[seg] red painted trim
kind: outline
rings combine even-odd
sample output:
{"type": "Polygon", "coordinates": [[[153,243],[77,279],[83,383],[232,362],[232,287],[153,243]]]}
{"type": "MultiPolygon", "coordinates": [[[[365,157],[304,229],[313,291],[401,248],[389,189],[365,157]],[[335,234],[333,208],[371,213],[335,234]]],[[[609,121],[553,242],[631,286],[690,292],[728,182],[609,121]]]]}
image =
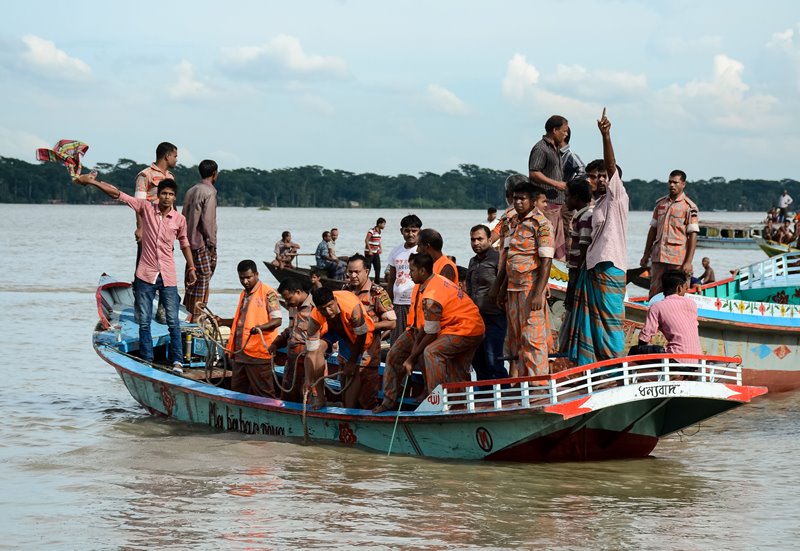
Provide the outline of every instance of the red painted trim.
{"type": "Polygon", "coordinates": [[[551,405],[544,408],[545,412],[561,415],[565,420],[594,411],[590,408],[582,407],[589,400],[590,396],[586,396],[586,397],[563,403],[551,405]]]}
{"type": "Polygon", "coordinates": [[[110,282],[98,287],[96,291],[96,304],[100,322],[105,329],[110,329],[110,322],[105,316],[101,305],[102,297],[101,293],[104,289],[118,287],[131,287],[130,282],[122,282],[117,281],[113,282],[110,282]]]}
{"type": "Polygon", "coordinates": [[[725,384],[725,386],[735,392],[737,392],[726,399],[742,402],[750,402],[752,398],[762,395],[767,394],[767,388],[754,386],[742,386],[730,384],[725,384]]]}

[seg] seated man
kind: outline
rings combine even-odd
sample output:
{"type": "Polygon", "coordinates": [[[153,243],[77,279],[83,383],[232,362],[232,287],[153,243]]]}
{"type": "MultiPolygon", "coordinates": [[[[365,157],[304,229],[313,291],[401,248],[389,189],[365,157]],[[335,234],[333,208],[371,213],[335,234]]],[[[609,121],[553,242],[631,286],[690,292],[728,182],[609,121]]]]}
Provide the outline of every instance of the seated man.
{"type": "Polygon", "coordinates": [[[384,374],[384,400],[373,412],[378,413],[397,408],[403,377],[410,376],[417,361],[423,359],[427,395],[442,383],[468,380],[470,363],[476,350],[484,338],[485,326],[477,307],[469,297],[458,285],[443,277],[433,273],[433,259],[428,254],[416,253],[409,256],[410,274],[415,284],[412,300],[412,309],[409,314],[409,327],[394,344],[387,358],[384,374]]]}
{"type": "Polygon", "coordinates": [[[687,278],[685,273],[679,270],[669,270],[662,276],[664,299],[650,305],[644,326],[639,335],[639,345],[649,344],[654,335],[660,331],[668,341],[665,352],[673,354],[703,354],[700,344],[697,319],[698,313],[697,306],[693,300],[684,296],[688,288],[687,278]]]}
{"type": "Polygon", "coordinates": [[[350,380],[358,375],[359,366],[365,359],[361,356],[366,354],[372,343],[374,336],[374,323],[357,297],[349,291],[334,291],[323,287],[312,292],[312,298],[315,306],[312,311],[307,330],[305,369],[306,373],[306,386],[313,384],[316,397],[311,409],[320,409],[326,405],[325,390],[323,376],[326,363],[325,354],[336,342],[339,346],[339,363],[342,375],[342,388],[346,387],[350,380]]]}
{"type": "Polygon", "coordinates": [[[322,240],[319,244],[315,252],[316,267],[325,271],[328,277],[341,280],[344,278],[346,264],[331,254],[330,244],[332,239],[330,230],[322,232],[322,240]]]}
{"type": "Polygon", "coordinates": [[[373,283],[369,276],[371,264],[364,255],[356,254],[348,258],[347,271],[348,283],[346,288],[355,294],[359,299],[374,323],[374,338],[365,362],[360,367],[359,374],[345,394],[344,406],[350,408],[359,406],[363,409],[371,409],[377,405],[377,397],[381,384],[379,373],[379,368],[381,357],[381,343],[383,331],[392,331],[396,325],[396,316],[392,302],[386,290],[380,285],[373,283]]]}
{"type": "Polygon", "coordinates": [[[256,262],[248,259],[240,262],[237,267],[239,279],[244,289],[240,296],[235,315],[232,319],[216,318],[217,323],[231,328],[231,333],[226,349],[233,362],[232,371],[231,390],[264,397],[275,397],[270,347],[277,335],[282,322],[282,315],[278,296],[274,289],[259,280],[256,262]]]}
{"type": "Polygon", "coordinates": [[[290,321],[288,326],[275,340],[270,347],[270,353],[274,356],[277,350],[285,346],[287,350],[287,356],[282,385],[285,390],[281,390],[281,399],[287,401],[302,402],[302,388],[305,375],[304,363],[308,325],[313,305],[311,295],[304,287],[300,281],[294,278],[286,278],[279,284],[278,291],[288,308],[290,321]]]}
{"type": "Polygon", "coordinates": [[[791,243],[794,239],[794,235],[792,231],[791,221],[787,218],[779,227],[776,236],[775,241],[782,244],[787,244],[791,243]]]}
{"type": "Polygon", "coordinates": [[[299,244],[292,242],[291,232],[287,231],[284,231],[280,240],[276,242],[274,250],[276,258],[272,262],[272,264],[280,268],[291,268],[293,260],[296,256],[297,252],[300,248],[299,244]]]}

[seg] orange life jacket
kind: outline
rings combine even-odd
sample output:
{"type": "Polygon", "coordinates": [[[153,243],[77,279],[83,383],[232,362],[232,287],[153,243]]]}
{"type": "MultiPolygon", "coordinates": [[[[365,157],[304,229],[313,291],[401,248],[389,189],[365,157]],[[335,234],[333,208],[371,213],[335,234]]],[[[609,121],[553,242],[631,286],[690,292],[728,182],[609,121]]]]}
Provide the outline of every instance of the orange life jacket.
{"type": "MultiPolygon", "coordinates": [[[[269,331],[264,331],[263,336],[266,347],[257,333],[250,337],[250,332],[253,327],[270,322],[268,307],[268,297],[270,293],[276,294],[275,290],[260,281],[251,295],[242,330],[242,342],[245,343],[243,353],[251,357],[266,359],[271,357],[267,349],[278,335],[280,328],[277,327],[269,331]]],[[[242,291],[232,325],[232,331],[226,347],[229,353],[234,353],[235,334],[241,314],[242,305],[247,292],[242,291]]]]}
{"type": "Polygon", "coordinates": [[[433,269],[433,273],[441,275],[443,269],[447,266],[451,266],[455,277],[454,283],[459,284],[458,274],[458,270],[456,264],[448,257],[443,255],[434,262],[433,269]]]}
{"type": "Polygon", "coordinates": [[[424,283],[425,287],[417,301],[419,285],[415,286],[412,296],[412,306],[408,316],[409,325],[422,329],[424,325],[423,303],[424,299],[431,299],[442,305],[442,315],[439,334],[444,335],[476,336],[485,334],[485,326],[479,310],[474,303],[459,285],[442,276],[434,274],[424,283]]]}
{"type": "MultiPolygon", "coordinates": [[[[346,336],[351,343],[355,343],[357,337],[352,326],[352,312],[357,307],[361,309],[362,314],[367,326],[367,337],[364,346],[365,350],[372,344],[374,337],[374,322],[362,303],[356,295],[349,291],[333,291],[334,299],[338,305],[340,310],[339,317],[346,334],[341,336],[346,336]]],[[[325,335],[329,331],[328,321],[315,305],[311,313],[311,317],[320,326],[320,336],[325,335]]]]}

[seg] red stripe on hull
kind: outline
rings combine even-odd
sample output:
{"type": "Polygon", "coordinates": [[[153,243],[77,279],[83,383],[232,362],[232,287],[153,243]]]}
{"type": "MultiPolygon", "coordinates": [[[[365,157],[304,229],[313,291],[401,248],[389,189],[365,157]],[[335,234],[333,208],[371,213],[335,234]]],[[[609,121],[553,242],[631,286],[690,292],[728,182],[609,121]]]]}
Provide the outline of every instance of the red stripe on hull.
{"type": "Polygon", "coordinates": [[[648,456],[659,442],[657,437],[592,428],[584,428],[574,432],[569,428],[536,439],[511,446],[489,455],[485,459],[501,461],[534,462],[589,461],[635,458],[643,458],[648,456]]]}
{"type": "Polygon", "coordinates": [[[770,393],[785,392],[800,389],[800,371],[774,370],[759,370],[742,368],[742,380],[744,385],[753,386],[764,386],[768,388],[770,393]]]}

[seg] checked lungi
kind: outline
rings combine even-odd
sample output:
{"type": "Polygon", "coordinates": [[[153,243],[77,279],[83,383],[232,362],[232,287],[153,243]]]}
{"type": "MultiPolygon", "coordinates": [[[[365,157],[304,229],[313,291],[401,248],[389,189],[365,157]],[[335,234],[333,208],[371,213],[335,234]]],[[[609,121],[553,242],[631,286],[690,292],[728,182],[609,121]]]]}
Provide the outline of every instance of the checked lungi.
{"type": "Polygon", "coordinates": [[[549,309],[547,303],[539,310],[532,310],[533,292],[534,284],[529,290],[519,291],[507,291],[507,298],[506,311],[508,323],[505,349],[512,355],[516,355],[517,375],[522,377],[549,374],[548,356],[552,341],[549,322],[549,309]]]}
{"type": "Polygon", "coordinates": [[[617,268],[610,262],[602,262],[590,270],[581,270],[576,284],[574,306],[572,312],[564,322],[570,326],[561,328],[568,333],[564,338],[565,350],[570,360],[579,365],[584,365],[598,361],[620,357],[624,347],[623,321],[624,317],[625,272],[617,268]]]}
{"type": "MultiPolygon", "coordinates": [[[[217,262],[217,256],[216,249],[209,249],[205,247],[191,250],[196,272],[197,279],[194,285],[190,286],[186,286],[184,299],[183,303],[191,315],[194,314],[195,305],[199,302],[207,303],[209,293],[211,276],[213,276],[217,262]]],[[[185,275],[188,279],[188,268],[185,275]]]]}

